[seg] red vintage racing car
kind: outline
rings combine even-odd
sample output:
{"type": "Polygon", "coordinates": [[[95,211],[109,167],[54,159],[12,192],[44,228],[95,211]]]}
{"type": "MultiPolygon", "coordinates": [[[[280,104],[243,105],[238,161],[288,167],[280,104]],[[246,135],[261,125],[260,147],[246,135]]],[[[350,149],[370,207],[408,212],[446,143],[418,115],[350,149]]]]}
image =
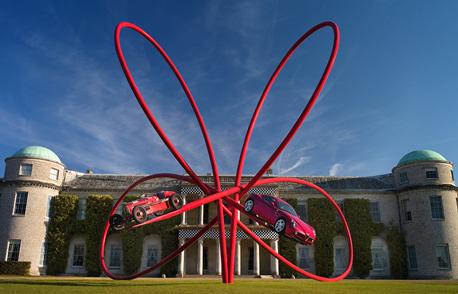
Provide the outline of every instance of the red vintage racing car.
{"type": "Polygon", "coordinates": [[[244,210],[259,219],[261,224],[269,228],[273,229],[276,233],[281,234],[298,242],[305,245],[312,245],[316,239],[316,233],[313,227],[301,220],[292,206],[280,198],[267,195],[250,194],[244,204],[244,210]]]}
{"type": "Polygon", "coordinates": [[[111,227],[116,230],[120,230],[124,229],[125,225],[133,222],[134,221],[139,224],[144,222],[152,215],[158,216],[163,214],[170,209],[176,210],[181,208],[183,204],[183,199],[180,194],[172,191],[162,191],[154,194],[142,194],[139,199],[122,204],[122,215],[118,214],[114,214],[110,219],[111,227]]]}

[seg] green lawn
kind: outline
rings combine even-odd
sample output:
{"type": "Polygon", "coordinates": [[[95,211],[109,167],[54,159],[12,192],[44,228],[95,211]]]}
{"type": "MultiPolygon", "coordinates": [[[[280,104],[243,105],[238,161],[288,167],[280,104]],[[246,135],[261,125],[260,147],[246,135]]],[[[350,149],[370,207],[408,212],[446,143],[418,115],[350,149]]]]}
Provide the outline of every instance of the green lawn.
{"type": "Polygon", "coordinates": [[[330,293],[334,294],[341,293],[429,293],[458,293],[458,281],[410,281],[388,280],[347,280],[335,283],[322,283],[309,280],[276,280],[254,279],[237,279],[233,285],[224,285],[217,279],[164,279],[156,278],[150,279],[146,278],[129,281],[115,281],[105,278],[84,278],[28,277],[10,277],[0,276],[0,293],[24,293],[39,294],[62,293],[66,294],[75,293],[87,293],[91,294],[104,293],[121,293],[125,294],[136,293],[156,293],[165,294],[169,293],[212,294],[232,293],[236,294],[251,293],[261,293],[265,294],[272,293],[330,293]]]}

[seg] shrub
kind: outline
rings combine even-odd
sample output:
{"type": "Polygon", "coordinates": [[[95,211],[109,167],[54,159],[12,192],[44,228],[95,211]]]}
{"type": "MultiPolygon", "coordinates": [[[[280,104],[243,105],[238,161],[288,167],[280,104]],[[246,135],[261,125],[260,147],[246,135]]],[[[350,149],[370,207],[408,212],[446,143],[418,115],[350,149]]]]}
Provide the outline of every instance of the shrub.
{"type": "Polygon", "coordinates": [[[24,262],[4,261],[0,261],[0,275],[29,275],[30,273],[31,262],[24,262]]]}

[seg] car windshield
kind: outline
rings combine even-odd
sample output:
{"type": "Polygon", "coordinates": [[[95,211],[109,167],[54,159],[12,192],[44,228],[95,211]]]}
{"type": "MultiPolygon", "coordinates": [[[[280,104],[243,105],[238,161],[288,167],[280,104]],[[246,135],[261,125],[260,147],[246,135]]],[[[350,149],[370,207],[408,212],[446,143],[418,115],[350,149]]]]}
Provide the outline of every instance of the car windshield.
{"type": "Polygon", "coordinates": [[[278,201],[278,208],[287,212],[295,216],[297,216],[297,214],[293,207],[286,203],[281,201],[278,201]]]}
{"type": "Polygon", "coordinates": [[[275,198],[271,196],[265,195],[263,195],[263,199],[267,202],[271,203],[275,203],[275,198]]]}

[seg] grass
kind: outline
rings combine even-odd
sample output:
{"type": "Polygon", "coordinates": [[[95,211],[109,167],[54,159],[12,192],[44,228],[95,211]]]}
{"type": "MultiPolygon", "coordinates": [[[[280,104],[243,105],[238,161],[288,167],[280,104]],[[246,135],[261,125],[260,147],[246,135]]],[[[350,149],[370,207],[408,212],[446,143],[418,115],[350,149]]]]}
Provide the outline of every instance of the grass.
{"type": "Polygon", "coordinates": [[[220,280],[200,278],[190,279],[170,279],[146,278],[129,281],[115,281],[105,278],[42,277],[28,277],[0,276],[0,293],[10,293],[15,294],[25,293],[40,294],[63,293],[67,294],[74,293],[87,293],[91,294],[104,293],[114,294],[119,293],[127,294],[136,293],[149,293],[166,294],[171,293],[190,294],[259,293],[266,294],[273,293],[277,294],[284,293],[330,293],[334,294],[343,293],[413,293],[417,294],[424,293],[458,293],[458,281],[442,281],[436,280],[432,281],[418,280],[347,280],[335,283],[324,283],[308,280],[279,280],[237,279],[233,285],[223,285],[220,280]]]}

